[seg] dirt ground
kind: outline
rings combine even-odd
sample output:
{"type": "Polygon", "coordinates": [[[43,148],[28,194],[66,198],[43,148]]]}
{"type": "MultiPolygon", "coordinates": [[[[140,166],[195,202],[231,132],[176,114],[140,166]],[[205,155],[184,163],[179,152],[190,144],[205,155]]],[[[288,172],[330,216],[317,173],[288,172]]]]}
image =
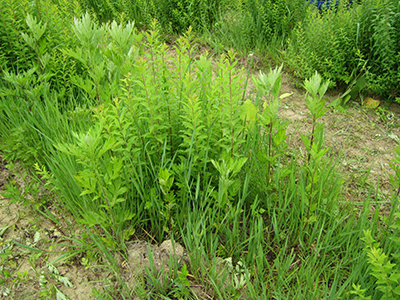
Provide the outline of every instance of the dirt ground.
{"type": "MultiPolygon", "coordinates": [[[[18,167],[12,173],[6,166],[6,162],[0,157],[0,258],[1,262],[0,287],[0,298],[9,299],[54,299],[61,293],[72,299],[87,299],[92,292],[92,287],[99,287],[96,276],[91,270],[87,269],[77,260],[68,260],[56,265],[54,269],[48,267],[48,264],[54,261],[64,253],[68,244],[57,226],[48,219],[38,214],[33,207],[16,202],[19,197],[32,198],[27,187],[29,183],[20,176],[18,167]],[[9,184],[16,187],[15,194],[5,187],[9,184]],[[17,190],[21,195],[16,195],[17,190]]],[[[52,212],[56,213],[54,207],[52,212]]]]}
{"type": "MultiPolygon", "coordinates": [[[[345,180],[344,193],[349,201],[358,201],[362,203],[369,188],[379,188],[379,194],[370,196],[373,200],[381,204],[390,204],[390,193],[395,189],[390,182],[390,177],[394,172],[389,165],[396,155],[396,148],[400,141],[400,104],[392,103],[389,107],[385,106],[384,100],[380,101],[380,106],[375,109],[366,108],[362,100],[364,96],[360,95],[359,99],[351,100],[341,111],[330,107],[325,115],[317,121],[324,123],[325,144],[330,150],[330,155],[334,155],[338,167],[345,180]]],[[[281,94],[288,93],[292,95],[283,99],[279,112],[283,120],[291,121],[287,131],[291,147],[297,147],[304,148],[300,135],[310,135],[312,128],[312,123],[305,102],[306,91],[301,87],[303,83],[283,72],[281,94]]],[[[343,91],[334,90],[328,92],[324,98],[327,106],[342,95],[343,91]]],[[[261,59],[255,58],[252,64],[254,69],[253,76],[257,76],[261,67],[266,64],[261,59]]],[[[241,58],[239,65],[246,69],[250,67],[251,58],[241,58]]],[[[249,80],[246,96],[250,96],[257,91],[255,86],[249,80]]],[[[269,68],[262,68],[263,73],[268,73],[269,68]]]]}
{"type": "MultiPolygon", "coordinates": [[[[75,299],[87,299],[94,294],[95,289],[101,290],[105,283],[104,278],[112,278],[112,271],[95,265],[84,265],[85,252],[70,258],[62,257],[66,249],[73,247],[59,226],[37,212],[31,205],[23,205],[18,202],[21,196],[32,200],[36,197],[44,197],[45,192],[32,194],[28,176],[18,175],[19,171],[27,173],[14,165],[13,171],[9,171],[0,154],[0,298],[9,299],[75,299]],[[60,257],[64,258],[52,267],[51,263],[60,257]]],[[[393,188],[388,177],[393,173],[389,164],[395,156],[395,150],[398,144],[400,107],[393,103],[389,109],[367,109],[354,100],[346,110],[341,112],[330,108],[322,120],[325,124],[326,144],[337,159],[338,167],[345,178],[344,194],[348,201],[362,201],[369,188],[378,186],[381,193],[372,199],[380,203],[390,203],[389,195],[393,188]]],[[[304,90],[299,89],[289,76],[284,75],[281,93],[293,93],[290,97],[284,98],[280,113],[283,119],[291,121],[288,131],[291,146],[302,146],[300,134],[309,134],[311,130],[311,123],[305,103],[304,90]]],[[[132,246],[132,257],[148,251],[139,241],[136,248],[132,246]]],[[[55,206],[49,208],[55,216],[68,219],[68,216],[62,216],[55,206]]],[[[340,94],[334,92],[327,96],[327,104],[337,98],[340,94]]],[[[249,83],[248,90],[249,95],[255,91],[255,86],[249,83]]],[[[170,255],[174,250],[170,249],[164,252],[170,255]]],[[[242,60],[241,63],[246,69],[247,63],[242,60]]],[[[78,227],[75,234],[80,234],[78,227]]],[[[161,261],[166,258],[160,256],[161,261]]]]}
{"type": "MultiPolygon", "coordinates": [[[[380,108],[375,110],[363,107],[358,101],[352,101],[344,112],[340,112],[332,108],[318,121],[324,123],[324,129],[327,146],[337,159],[337,165],[345,180],[344,192],[351,201],[363,201],[363,196],[369,187],[379,187],[379,195],[372,196],[374,200],[382,203],[390,200],[389,193],[394,189],[389,179],[394,173],[389,165],[395,156],[400,134],[399,122],[400,112],[400,106],[394,103],[388,109],[380,108]]],[[[282,93],[294,93],[291,97],[284,99],[280,113],[282,118],[292,121],[287,131],[291,134],[291,144],[302,146],[300,134],[310,134],[311,128],[311,119],[307,116],[308,111],[304,101],[304,91],[295,88],[285,76],[282,93]]],[[[327,96],[326,105],[338,98],[340,93],[331,92],[327,96]]]]}

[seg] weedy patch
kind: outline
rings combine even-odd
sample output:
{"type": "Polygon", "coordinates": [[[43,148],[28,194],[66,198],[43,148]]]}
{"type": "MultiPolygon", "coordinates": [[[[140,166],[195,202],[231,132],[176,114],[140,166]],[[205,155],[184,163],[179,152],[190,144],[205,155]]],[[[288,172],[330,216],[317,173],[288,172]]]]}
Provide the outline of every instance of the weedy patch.
{"type": "MultiPolygon", "coordinates": [[[[372,248],[365,249],[364,237],[372,245],[372,239],[366,233],[370,230],[382,241],[392,241],[398,232],[392,229],[397,211],[397,193],[391,193],[391,206],[388,215],[381,215],[380,184],[374,190],[366,188],[373,169],[364,170],[359,166],[370,161],[370,156],[360,157],[358,150],[379,155],[382,151],[369,137],[377,138],[376,127],[368,127],[357,119],[363,112],[327,107],[326,93],[330,82],[316,73],[304,81],[302,92],[285,83],[282,66],[253,74],[253,70],[240,68],[233,49],[213,59],[206,55],[197,55],[194,33],[191,28],[172,45],[163,44],[157,21],[148,32],[138,32],[132,23],[95,24],[88,13],[75,21],[72,27],[76,40],[67,47],[60,45],[60,51],[76,63],[65,66],[73,76],[63,79],[75,87],[66,91],[63,85],[49,79],[60,75],[49,66],[53,58],[48,52],[45,24],[30,16],[26,20],[30,30],[23,39],[37,54],[34,68],[17,74],[7,71],[4,76],[0,105],[0,147],[8,161],[20,160],[30,171],[20,170],[21,176],[6,172],[7,182],[3,179],[4,196],[8,198],[2,236],[7,241],[4,251],[6,293],[18,295],[26,282],[30,283],[35,297],[73,297],[77,286],[90,287],[93,297],[111,299],[189,299],[194,298],[241,299],[295,298],[299,299],[350,298],[353,282],[359,292],[366,286],[368,293],[380,295],[384,286],[368,277],[370,265],[379,266],[365,258],[372,248]],[[340,173],[347,168],[355,178],[351,181],[340,173]],[[361,209],[355,203],[359,198],[361,209]]],[[[399,147],[390,167],[394,172],[390,183],[399,190],[399,147]]],[[[395,253],[394,242],[385,244],[385,253],[395,253]]],[[[15,172],[19,166],[10,164],[15,172]]]]}
{"type": "MultiPolygon", "coordinates": [[[[97,283],[88,283],[96,279],[92,272],[84,267],[76,258],[68,259],[71,253],[64,245],[65,237],[49,219],[40,214],[34,207],[42,202],[40,198],[33,198],[39,193],[32,191],[31,179],[26,174],[26,170],[13,166],[12,171],[6,166],[4,160],[0,160],[0,263],[1,267],[0,274],[0,298],[9,299],[20,299],[30,297],[37,299],[86,299],[92,292],[92,288],[102,286],[97,283]],[[21,176],[19,171],[23,171],[26,176],[21,176]]],[[[40,186],[43,192],[44,186],[40,186]]]]}

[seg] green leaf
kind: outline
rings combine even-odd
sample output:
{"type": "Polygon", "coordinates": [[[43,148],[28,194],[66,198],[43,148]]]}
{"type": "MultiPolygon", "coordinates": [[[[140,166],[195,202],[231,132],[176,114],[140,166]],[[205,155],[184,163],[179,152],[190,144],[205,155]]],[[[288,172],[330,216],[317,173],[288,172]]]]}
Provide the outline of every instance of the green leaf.
{"type": "Polygon", "coordinates": [[[246,99],[248,100],[245,100],[241,108],[241,112],[240,116],[243,121],[251,122],[255,122],[256,120],[257,113],[257,109],[250,99],[246,99]]]}
{"type": "Polygon", "coordinates": [[[289,97],[293,95],[293,92],[289,92],[291,93],[285,93],[280,96],[279,99],[283,99],[289,97]]]}
{"type": "MultiPolygon", "coordinates": [[[[110,150],[117,147],[119,145],[115,143],[115,139],[113,138],[109,138],[104,144],[99,152],[97,153],[96,158],[99,159],[103,156],[103,154],[109,150],[110,150]]],[[[121,163],[122,165],[122,162],[121,163]]]]}
{"type": "Polygon", "coordinates": [[[320,87],[320,84],[322,79],[318,72],[314,72],[316,73],[310,78],[305,80],[303,86],[312,97],[313,98],[317,98],[320,87]]]}
{"type": "Polygon", "coordinates": [[[36,18],[32,17],[28,12],[26,19],[26,22],[28,26],[31,30],[34,36],[34,39],[37,41],[42,37],[46,29],[47,25],[47,23],[46,23],[42,25],[41,22],[37,23],[36,18]]]}
{"type": "Polygon", "coordinates": [[[400,295],[400,285],[396,287],[393,291],[396,295],[400,295]]]}
{"type": "Polygon", "coordinates": [[[44,252],[44,251],[39,249],[28,246],[15,241],[10,241],[14,244],[18,246],[26,249],[31,251],[38,252],[44,252]]]}
{"type": "Polygon", "coordinates": [[[311,141],[308,136],[304,135],[301,134],[300,136],[306,148],[309,150],[311,143],[311,141]]]}
{"type": "MultiPolygon", "coordinates": [[[[394,271],[390,274],[389,279],[390,281],[396,283],[398,283],[398,281],[400,278],[400,273],[399,273],[395,271],[394,271]]],[[[393,267],[397,265],[395,264],[392,265],[393,267]]]]}
{"type": "Polygon", "coordinates": [[[277,134],[275,134],[273,137],[273,141],[275,145],[275,146],[279,147],[281,144],[286,138],[287,137],[286,132],[286,128],[284,128],[275,133],[277,134]]]}
{"type": "Polygon", "coordinates": [[[34,38],[33,38],[29,35],[25,33],[21,33],[21,35],[26,43],[28,45],[32,48],[34,49],[36,48],[36,44],[34,38]]]}
{"type": "Polygon", "coordinates": [[[89,49],[97,48],[98,45],[103,38],[105,33],[105,29],[103,27],[98,29],[94,22],[92,22],[88,13],[87,13],[80,19],[74,19],[74,25],[73,29],[76,36],[83,46],[89,49]]]}

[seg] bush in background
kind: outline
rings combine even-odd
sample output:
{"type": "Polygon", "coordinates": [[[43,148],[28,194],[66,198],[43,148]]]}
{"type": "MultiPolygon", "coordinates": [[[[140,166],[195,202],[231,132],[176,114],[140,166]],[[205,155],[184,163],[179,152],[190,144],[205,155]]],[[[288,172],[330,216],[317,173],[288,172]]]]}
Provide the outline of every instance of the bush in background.
{"type": "Polygon", "coordinates": [[[223,10],[229,1],[225,0],[130,0],[118,1],[114,2],[107,0],[80,0],[82,7],[95,15],[98,21],[105,22],[116,20],[119,22],[124,21],[134,21],[137,28],[150,28],[152,22],[156,18],[163,33],[174,34],[182,34],[191,26],[196,31],[200,32],[207,28],[211,27],[218,17],[221,10],[223,10]]]}
{"type": "Polygon", "coordinates": [[[352,9],[342,6],[335,12],[327,11],[321,14],[311,10],[303,22],[298,24],[288,40],[288,46],[283,56],[287,61],[292,72],[301,78],[306,78],[316,70],[337,84],[348,84],[361,75],[365,74],[367,88],[373,93],[392,100],[399,95],[399,64],[400,60],[399,29],[400,6],[397,1],[389,0],[385,1],[367,0],[358,5],[354,4],[352,9]]]}
{"type": "Polygon", "coordinates": [[[399,97],[400,88],[400,2],[393,0],[378,1],[370,0],[365,0],[362,5],[360,25],[360,50],[363,55],[363,59],[367,61],[367,72],[368,84],[371,91],[380,95],[392,98],[399,97]]]}
{"type": "Polygon", "coordinates": [[[287,62],[286,66],[301,79],[309,78],[316,70],[331,81],[331,86],[349,84],[361,77],[366,80],[367,87],[373,93],[391,99],[398,97],[400,47],[399,43],[400,5],[394,0],[376,0],[354,1],[350,6],[347,1],[335,3],[334,7],[319,5],[324,1],[317,1],[316,5],[303,0],[288,1],[284,0],[266,0],[220,1],[198,0],[194,1],[178,0],[158,0],[144,1],[140,0],[116,2],[105,0],[80,0],[81,6],[96,15],[99,21],[104,22],[115,20],[121,22],[134,20],[137,27],[149,28],[153,19],[158,19],[159,29],[168,34],[185,32],[189,26],[193,26],[195,32],[203,32],[203,38],[217,49],[224,50],[232,47],[245,55],[255,51],[263,55],[287,62]]]}
{"type": "MultiPolygon", "coordinates": [[[[74,17],[81,14],[79,2],[61,0],[53,2],[49,1],[26,1],[0,0],[0,6],[1,13],[0,30],[0,70],[5,80],[4,84],[0,93],[4,95],[13,95],[12,89],[16,85],[21,89],[29,89],[34,82],[42,82],[46,76],[46,83],[53,88],[68,94],[76,95],[76,85],[72,82],[75,74],[81,72],[82,68],[76,60],[60,50],[71,47],[76,43],[71,26],[74,17]],[[18,74],[19,80],[18,82],[12,80],[13,75],[18,74]]],[[[39,84],[35,89],[36,93],[30,96],[40,98],[43,91],[39,84]]],[[[59,101],[67,101],[64,97],[60,96],[59,101]]]]}
{"type": "Polygon", "coordinates": [[[302,23],[298,23],[296,27],[288,41],[287,49],[283,57],[287,59],[290,70],[297,76],[301,78],[306,78],[317,71],[333,81],[334,84],[340,82],[349,82],[353,75],[352,72],[358,65],[357,56],[356,56],[360,35],[357,24],[360,22],[360,7],[349,10],[342,7],[337,11],[325,11],[322,15],[316,10],[310,7],[307,16],[302,23]]]}
{"type": "MultiPolygon", "coordinates": [[[[61,45],[64,47],[73,44],[73,36],[70,27],[71,22],[74,16],[81,14],[80,5],[76,2],[66,1],[60,0],[55,3],[48,1],[30,1],[0,0],[0,39],[2,42],[0,44],[0,67],[2,71],[9,70],[16,72],[22,72],[27,70],[34,66],[40,69],[44,62],[39,62],[38,57],[47,52],[50,56],[49,60],[62,60],[61,53],[57,50],[61,45]],[[24,34],[33,34],[25,20],[28,14],[30,15],[44,26],[46,33],[42,40],[38,39],[32,44],[27,43],[24,39],[24,34]]],[[[54,69],[58,69],[57,65],[54,69]]]]}
{"type": "Polygon", "coordinates": [[[217,40],[228,47],[233,47],[245,53],[252,51],[266,52],[271,43],[279,43],[286,40],[293,26],[299,21],[303,19],[307,10],[307,5],[301,0],[290,1],[282,0],[273,1],[269,0],[246,0],[240,2],[221,12],[221,17],[215,25],[210,33],[212,38],[217,40]]]}

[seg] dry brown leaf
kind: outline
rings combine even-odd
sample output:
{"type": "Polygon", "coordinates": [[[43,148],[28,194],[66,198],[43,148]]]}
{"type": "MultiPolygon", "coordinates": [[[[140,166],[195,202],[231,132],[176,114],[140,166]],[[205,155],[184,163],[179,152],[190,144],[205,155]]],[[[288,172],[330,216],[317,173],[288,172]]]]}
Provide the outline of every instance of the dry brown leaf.
{"type": "Polygon", "coordinates": [[[364,106],[367,108],[373,109],[377,108],[380,104],[380,101],[378,100],[376,100],[370,97],[366,98],[365,101],[364,106]]]}

